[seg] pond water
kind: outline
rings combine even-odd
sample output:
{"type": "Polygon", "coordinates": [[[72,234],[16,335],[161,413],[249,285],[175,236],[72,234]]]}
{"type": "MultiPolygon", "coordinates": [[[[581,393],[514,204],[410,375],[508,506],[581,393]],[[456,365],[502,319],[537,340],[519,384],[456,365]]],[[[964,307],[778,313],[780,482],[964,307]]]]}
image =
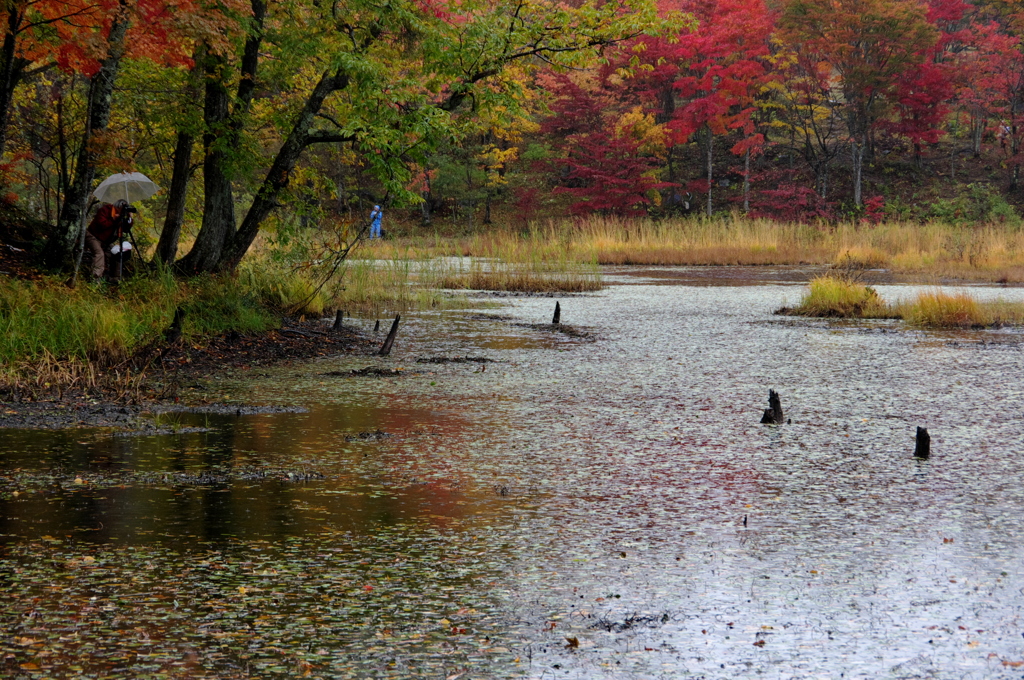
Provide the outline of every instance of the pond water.
{"type": "MultiPolygon", "coordinates": [[[[559,299],[568,334],[549,326],[554,298],[498,299],[501,308],[416,314],[404,321],[390,358],[350,357],[243,372],[208,385],[210,398],[231,403],[301,406],[306,412],[256,415],[162,414],[168,434],[126,437],[104,430],[0,431],[0,677],[649,678],[1024,678],[1024,335],[1015,331],[936,333],[907,330],[895,322],[849,323],[775,317],[772,310],[798,301],[807,272],[796,269],[622,269],[606,271],[606,291],[559,299]],[[779,391],[789,425],[759,425],[769,388],[779,391]],[[932,433],[932,457],[914,459],[914,432],[920,424],[932,433]],[[366,366],[401,370],[397,377],[346,375],[366,366]],[[433,357],[489,359],[457,363],[418,363],[433,357]]],[[[1024,300],[1021,289],[971,288],[977,296],[1024,300]]],[[[911,286],[879,286],[884,299],[911,295],[911,286]]]]}

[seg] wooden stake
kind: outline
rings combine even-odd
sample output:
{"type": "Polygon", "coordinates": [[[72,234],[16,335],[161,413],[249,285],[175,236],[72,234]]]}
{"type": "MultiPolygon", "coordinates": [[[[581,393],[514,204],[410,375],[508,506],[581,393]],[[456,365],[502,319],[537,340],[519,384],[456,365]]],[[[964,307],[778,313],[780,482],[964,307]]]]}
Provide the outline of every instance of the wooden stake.
{"type": "Polygon", "coordinates": [[[396,316],[387,337],[378,354],[380,356],[388,356],[397,333],[400,319],[400,315],[396,315],[396,316]]]}
{"type": "Polygon", "coordinates": [[[780,425],[785,423],[785,420],[780,398],[777,392],[770,388],[769,393],[769,408],[764,411],[760,424],[773,424],[780,425]]]}
{"type": "Polygon", "coordinates": [[[914,455],[919,458],[928,458],[930,454],[930,436],[926,428],[918,426],[916,432],[916,443],[914,455]]]}
{"type": "Polygon", "coordinates": [[[552,325],[560,325],[560,304],[557,300],[552,321],[552,325]]]}
{"type": "Polygon", "coordinates": [[[165,332],[164,335],[165,342],[169,345],[178,341],[182,334],[182,324],[185,313],[184,309],[181,307],[177,307],[171,324],[165,332]]]}
{"type": "Polygon", "coordinates": [[[380,321],[378,318],[375,323],[374,331],[372,332],[377,333],[380,331],[380,321]]]}
{"type": "Polygon", "coordinates": [[[344,313],[345,312],[341,310],[337,310],[335,319],[334,323],[332,327],[333,330],[337,330],[341,328],[343,324],[344,313]]]}

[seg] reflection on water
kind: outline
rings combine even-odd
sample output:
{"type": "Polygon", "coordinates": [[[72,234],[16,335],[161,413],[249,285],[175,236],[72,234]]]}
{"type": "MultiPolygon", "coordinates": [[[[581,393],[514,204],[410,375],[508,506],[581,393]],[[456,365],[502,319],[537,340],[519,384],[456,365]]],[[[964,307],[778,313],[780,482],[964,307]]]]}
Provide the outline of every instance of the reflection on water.
{"type": "MultiPolygon", "coordinates": [[[[306,405],[309,413],[232,417],[178,415],[167,426],[208,430],[144,437],[114,437],[104,431],[0,432],[0,577],[13,605],[3,612],[3,673],[244,677],[760,677],[1021,677],[1024,574],[1024,467],[1020,333],[935,334],[901,330],[895,323],[847,324],[773,317],[770,311],[800,296],[794,285],[687,286],[659,273],[656,286],[639,278],[596,295],[562,299],[562,322],[592,331],[593,343],[523,325],[549,322],[553,299],[509,300],[506,320],[459,312],[416,315],[403,326],[391,358],[340,359],[275,369],[268,377],[218,383],[214,390],[242,401],[306,405]],[[769,387],[780,391],[790,426],[759,426],[769,387]],[[324,374],[377,364],[406,370],[401,377],[337,377],[324,374]],[[923,462],[912,457],[914,427],[930,429],[934,456],[923,462]],[[493,364],[417,365],[416,357],[489,356],[493,364]]],[[[883,297],[910,295],[907,287],[881,286],[883,297]]],[[[1020,299],[1020,290],[991,290],[982,293],[1020,299]]]]}

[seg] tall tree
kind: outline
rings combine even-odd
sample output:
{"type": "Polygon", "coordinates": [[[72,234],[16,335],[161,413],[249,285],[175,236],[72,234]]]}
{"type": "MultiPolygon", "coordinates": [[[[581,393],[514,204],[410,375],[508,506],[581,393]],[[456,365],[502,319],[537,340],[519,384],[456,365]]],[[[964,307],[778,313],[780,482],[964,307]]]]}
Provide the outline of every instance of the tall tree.
{"type": "Polygon", "coordinates": [[[658,195],[657,191],[670,185],[657,179],[657,160],[664,153],[667,136],[663,126],[655,124],[653,115],[645,115],[638,107],[621,115],[608,105],[611,100],[608,92],[585,87],[564,75],[545,79],[545,88],[557,98],[551,104],[553,115],[542,122],[541,130],[550,136],[560,153],[558,161],[560,181],[554,192],[570,195],[577,200],[569,207],[576,215],[593,213],[621,215],[642,214],[658,195]]]}
{"type": "Polygon", "coordinates": [[[52,266],[68,266],[79,242],[89,195],[91,191],[99,156],[97,152],[99,139],[109,123],[114,87],[120,63],[126,49],[126,38],[133,16],[126,0],[120,0],[105,35],[105,53],[99,62],[98,68],[89,80],[85,137],[80,149],[72,181],[68,189],[58,220],[57,228],[47,244],[46,258],[52,266]]]}
{"type": "Polygon", "coordinates": [[[109,154],[112,146],[107,130],[114,105],[115,84],[124,59],[131,56],[173,66],[189,64],[184,38],[187,34],[179,26],[194,24],[202,9],[189,0],[104,0],[99,5],[96,24],[72,24],[77,33],[60,34],[58,65],[64,69],[83,73],[88,76],[87,101],[83,140],[79,148],[71,182],[66,193],[55,230],[46,246],[46,259],[52,266],[68,266],[79,241],[86,211],[97,169],[109,154]]]}
{"type": "Polygon", "coordinates": [[[785,5],[780,22],[782,39],[792,44],[795,50],[810,61],[828,63],[837,80],[835,98],[840,104],[849,133],[854,184],[854,205],[861,205],[863,164],[870,135],[894,104],[899,75],[923,61],[925,52],[936,42],[936,30],[927,20],[925,6],[915,0],[791,0],[785,5]]]}
{"type": "MultiPolygon", "coordinates": [[[[582,2],[571,7],[551,1],[477,0],[449,6],[423,1],[402,0],[384,5],[358,0],[343,5],[278,6],[279,10],[303,15],[302,39],[303,66],[290,77],[291,86],[304,94],[287,105],[287,121],[276,153],[254,191],[252,202],[236,230],[226,210],[204,222],[192,250],[179,264],[188,273],[234,269],[272,212],[286,196],[290,178],[306,147],[321,143],[350,143],[361,149],[367,163],[394,192],[404,195],[412,162],[422,162],[436,141],[460,135],[459,117],[471,113],[463,107],[518,107],[507,88],[516,86],[500,77],[508,65],[550,62],[569,64],[607,44],[633,36],[657,23],[652,6],[643,2],[582,2]]],[[[223,128],[208,127],[207,156],[223,142],[223,128]]],[[[281,48],[283,41],[266,48],[281,48]]],[[[296,37],[289,45],[294,54],[296,37]]]]}

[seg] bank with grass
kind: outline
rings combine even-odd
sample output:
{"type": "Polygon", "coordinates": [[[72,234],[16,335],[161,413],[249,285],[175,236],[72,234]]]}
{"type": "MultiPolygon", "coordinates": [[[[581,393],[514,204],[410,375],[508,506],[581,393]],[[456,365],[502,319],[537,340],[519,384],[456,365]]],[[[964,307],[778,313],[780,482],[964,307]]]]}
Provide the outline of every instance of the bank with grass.
{"type": "Polygon", "coordinates": [[[177,310],[182,310],[180,328],[173,331],[182,343],[230,332],[259,333],[279,324],[279,317],[233,277],[204,277],[180,281],[166,271],[131,278],[114,287],[99,284],[68,287],[62,279],[48,278],[32,281],[0,278],[0,392],[30,393],[51,388],[62,390],[78,388],[84,390],[101,389],[112,382],[123,382],[146,370],[146,364],[135,360],[143,349],[166,342],[177,310]]]}
{"type": "Polygon", "coordinates": [[[900,276],[917,279],[1011,282],[1024,282],[1024,229],[1015,221],[980,223],[894,221],[877,224],[862,222],[820,223],[787,223],[736,216],[720,216],[712,218],[678,218],[659,221],[595,217],[552,221],[522,229],[492,227],[472,233],[446,233],[409,225],[396,229],[397,237],[353,252],[355,258],[427,260],[442,257],[470,257],[492,259],[508,263],[561,262],[578,266],[595,265],[701,266],[732,265],[840,265],[856,268],[886,269],[900,276]]]}

